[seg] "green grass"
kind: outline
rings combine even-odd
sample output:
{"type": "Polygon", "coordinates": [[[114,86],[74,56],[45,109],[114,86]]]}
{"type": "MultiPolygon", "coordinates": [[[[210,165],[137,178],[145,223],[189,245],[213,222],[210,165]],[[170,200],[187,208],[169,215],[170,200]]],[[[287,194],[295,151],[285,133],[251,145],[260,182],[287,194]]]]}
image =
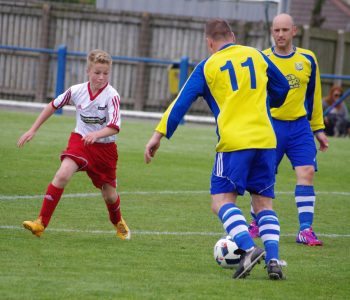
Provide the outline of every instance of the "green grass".
{"type": "MultiPolygon", "coordinates": [[[[281,257],[288,262],[286,281],[276,282],[269,281],[263,266],[257,266],[246,280],[235,281],[231,279],[232,271],[221,269],[214,261],[212,252],[214,244],[224,231],[220,223],[210,210],[209,179],[213,161],[216,137],[214,127],[188,124],[180,127],[171,141],[164,140],[157,156],[149,166],[143,163],[144,147],[155,126],[155,122],[124,119],[118,142],[119,155],[118,170],[118,182],[122,200],[122,212],[133,233],[131,241],[121,241],[114,236],[113,228],[109,222],[105,205],[85,173],[77,173],[67,187],[47,230],[40,240],[21,228],[21,221],[36,218],[41,206],[41,198],[59,165],[59,154],[65,147],[70,132],[74,126],[74,118],[67,116],[53,116],[40,130],[34,140],[21,149],[16,148],[16,140],[31,124],[38,114],[13,112],[1,110],[0,115],[0,255],[0,299],[283,299],[347,299],[350,294],[350,234],[348,224],[350,213],[350,172],[349,139],[331,139],[329,152],[318,155],[319,171],[316,176],[315,186],[318,193],[314,228],[324,242],[324,247],[307,247],[294,243],[298,225],[293,195],[295,176],[287,161],[283,161],[277,178],[275,208],[280,217],[281,229],[281,257]],[[78,193],[87,193],[86,197],[73,197],[78,193]],[[16,196],[35,196],[31,198],[21,198],[16,196]]],[[[238,203],[249,219],[249,196],[239,198],[238,203]]]]}

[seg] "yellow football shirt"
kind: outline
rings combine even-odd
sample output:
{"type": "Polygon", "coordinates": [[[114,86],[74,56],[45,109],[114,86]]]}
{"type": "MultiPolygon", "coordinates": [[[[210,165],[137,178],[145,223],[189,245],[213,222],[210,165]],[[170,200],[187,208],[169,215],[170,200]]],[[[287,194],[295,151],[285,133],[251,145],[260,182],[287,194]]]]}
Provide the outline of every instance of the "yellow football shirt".
{"type": "Polygon", "coordinates": [[[271,116],[279,120],[284,120],[288,121],[295,120],[306,115],[310,123],[312,131],[315,131],[324,129],[320,75],[318,65],[315,55],[312,51],[296,47],[294,52],[286,56],[282,56],[275,53],[273,48],[266,49],[263,52],[281,71],[289,82],[290,90],[284,103],[281,107],[271,109],[271,116]]]}
{"type": "Polygon", "coordinates": [[[205,60],[197,65],[177,97],[167,109],[156,129],[157,131],[170,138],[190,106],[199,96],[203,97],[209,106],[216,120],[218,140],[216,152],[228,152],[246,149],[268,149],[276,147],[276,140],[269,113],[270,105],[277,107],[282,104],[289,90],[288,82],[275,65],[264,55],[254,48],[232,44],[228,44],[205,60]]]}

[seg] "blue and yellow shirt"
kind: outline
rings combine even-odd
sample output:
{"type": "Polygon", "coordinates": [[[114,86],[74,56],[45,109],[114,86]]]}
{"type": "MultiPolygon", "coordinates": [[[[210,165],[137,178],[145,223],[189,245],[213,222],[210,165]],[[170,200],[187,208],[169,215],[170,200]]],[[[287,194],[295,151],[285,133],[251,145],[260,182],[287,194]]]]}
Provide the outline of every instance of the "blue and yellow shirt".
{"type": "Polygon", "coordinates": [[[273,47],[262,51],[281,71],[289,82],[290,90],[284,103],[280,108],[271,108],[271,113],[272,117],[281,120],[292,121],[304,116],[307,116],[313,131],[324,130],[321,89],[320,76],[318,65],[315,55],[312,51],[296,47],[294,52],[286,56],[281,56],[275,53],[273,47]]]}
{"type": "Polygon", "coordinates": [[[211,110],[216,120],[218,140],[216,147],[216,152],[228,152],[246,149],[268,149],[276,147],[276,140],[269,114],[270,105],[274,107],[281,107],[289,89],[288,82],[275,65],[263,54],[254,48],[232,44],[227,44],[220,50],[198,64],[179,93],[177,97],[167,109],[155,130],[170,138],[193,102],[200,96],[204,98],[211,110]]]}

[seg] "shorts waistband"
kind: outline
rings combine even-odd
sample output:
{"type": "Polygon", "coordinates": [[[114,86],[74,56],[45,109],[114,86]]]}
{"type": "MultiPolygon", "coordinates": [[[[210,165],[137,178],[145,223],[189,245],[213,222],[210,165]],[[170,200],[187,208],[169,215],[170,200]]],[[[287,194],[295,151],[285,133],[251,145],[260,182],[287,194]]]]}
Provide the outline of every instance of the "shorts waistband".
{"type": "Polygon", "coordinates": [[[307,120],[307,117],[305,116],[303,116],[296,119],[292,120],[283,120],[275,118],[272,117],[272,118],[274,121],[283,122],[287,123],[300,121],[305,120],[307,120]]]}
{"type": "MultiPolygon", "coordinates": [[[[93,144],[93,145],[97,146],[110,145],[114,145],[112,144],[116,145],[116,143],[114,142],[102,143],[96,142],[94,143],[93,144]]],[[[82,138],[83,136],[80,134],[76,132],[71,132],[71,136],[74,136],[82,138]]]]}

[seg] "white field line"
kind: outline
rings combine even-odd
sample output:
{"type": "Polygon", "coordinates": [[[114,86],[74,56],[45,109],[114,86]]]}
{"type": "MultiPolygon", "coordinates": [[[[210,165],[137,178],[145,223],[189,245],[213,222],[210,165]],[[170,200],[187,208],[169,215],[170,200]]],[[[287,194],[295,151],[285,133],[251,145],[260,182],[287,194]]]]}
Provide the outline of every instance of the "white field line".
{"type": "MultiPolygon", "coordinates": [[[[120,192],[121,195],[163,195],[161,194],[167,195],[176,194],[174,195],[181,194],[205,194],[209,195],[209,191],[204,190],[192,191],[194,190],[182,191],[173,191],[170,190],[166,191],[132,191],[134,192],[128,191],[120,192]]],[[[0,195],[0,201],[22,200],[31,199],[42,199],[44,195],[0,195]]],[[[77,193],[73,194],[65,194],[61,197],[66,198],[85,198],[98,197],[102,194],[98,193],[77,193]]],[[[316,192],[316,195],[331,195],[350,196],[350,192],[325,191],[316,192]]],[[[276,192],[275,195],[283,194],[294,195],[294,192],[276,192]]]]}
{"type": "MultiPolygon", "coordinates": [[[[43,109],[48,103],[38,103],[28,102],[9,100],[0,99],[0,107],[4,106],[5,107],[10,107],[34,109],[43,109]]],[[[147,112],[139,111],[121,110],[121,115],[131,117],[145,119],[152,119],[159,120],[163,114],[158,112],[147,112]]],[[[215,118],[210,116],[205,116],[185,115],[184,120],[188,122],[200,123],[209,124],[215,124],[215,118]]],[[[63,109],[63,114],[65,111],[70,112],[75,112],[75,106],[65,106],[63,109]]]]}
{"type": "MultiPolygon", "coordinates": [[[[180,232],[158,231],[149,231],[135,230],[130,232],[135,235],[156,235],[160,236],[164,235],[164,236],[168,235],[185,236],[221,236],[226,235],[222,232],[180,232]]],[[[63,233],[61,232],[72,233],[98,234],[112,234],[116,232],[113,230],[89,230],[67,229],[61,229],[49,228],[44,231],[58,232],[63,233]]],[[[349,238],[350,234],[333,234],[317,233],[318,236],[326,237],[331,238],[349,238]]],[[[0,229],[21,230],[25,230],[20,226],[0,225],[0,229]]],[[[285,234],[281,234],[281,237],[295,237],[295,233],[285,234]]]]}

